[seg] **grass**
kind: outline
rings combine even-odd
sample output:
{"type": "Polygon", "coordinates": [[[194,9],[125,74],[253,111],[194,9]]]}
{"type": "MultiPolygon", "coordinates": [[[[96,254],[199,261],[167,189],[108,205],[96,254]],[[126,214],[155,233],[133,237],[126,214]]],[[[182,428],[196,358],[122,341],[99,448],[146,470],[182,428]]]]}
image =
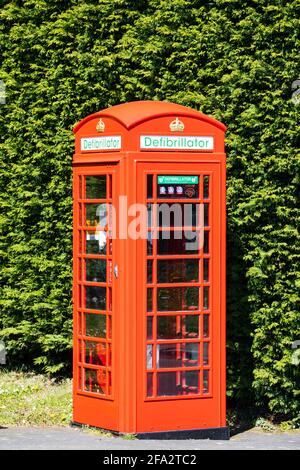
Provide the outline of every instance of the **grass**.
{"type": "MultiPolygon", "coordinates": [[[[44,427],[59,426],[69,426],[72,419],[72,379],[66,379],[58,381],[42,375],[20,371],[7,371],[4,369],[0,369],[0,427],[5,427],[18,426],[29,427],[40,426],[44,427]]],[[[110,432],[87,426],[82,426],[81,431],[107,438],[112,436],[110,432]]]]}
{"type": "Polygon", "coordinates": [[[100,436],[103,438],[108,438],[113,437],[113,434],[109,431],[102,429],[86,425],[84,425],[79,428],[84,432],[85,432],[89,434],[100,436]]]}
{"type": "Polygon", "coordinates": [[[128,433],[130,434],[125,434],[121,436],[124,440],[135,440],[136,438],[136,434],[132,434],[128,433]]]}
{"type": "Polygon", "coordinates": [[[43,375],[37,375],[33,373],[0,370],[0,427],[13,426],[68,426],[71,420],[72,404],[71,379],[65,379],[59,382],[53,380],[43,375]]]}

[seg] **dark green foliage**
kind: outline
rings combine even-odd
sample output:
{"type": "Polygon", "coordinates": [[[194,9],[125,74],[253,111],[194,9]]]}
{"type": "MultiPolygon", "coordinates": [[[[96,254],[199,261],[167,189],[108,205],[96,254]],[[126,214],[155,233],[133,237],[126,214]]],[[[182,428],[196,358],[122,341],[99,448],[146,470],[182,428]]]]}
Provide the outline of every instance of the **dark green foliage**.
{"type": "Polygon", "coordinates": [[[98,1],[58,0],[1,1],[0,22],[0,77],[7,85],[7,105],[0,105],[1,201],[0,247],[1,253],[1,337],[8,342],[10,361],[33,363],[50,372],[61,370],[68,364],[71,344],[71,160],[73,149],[72,126],[87,114],[121,102],[140,99],[169,100],[198,109],[228,124],[227,142],[228,162],[228,392],[233,402],[245,405],[251,402],[264,407],[283,420],[299,417],[299,367],[293,365],[291,343],[300,338],[299,311],[299,199],[296,191],[299,179],[299,132],[297,128],[300,108],[291,99],[293,81],[300,78],[299,61],[300,4],[298,0],[254,0],[247,2],[236,0],[217,0],[209,2],[198,0],[102,0],[98,1]]]}

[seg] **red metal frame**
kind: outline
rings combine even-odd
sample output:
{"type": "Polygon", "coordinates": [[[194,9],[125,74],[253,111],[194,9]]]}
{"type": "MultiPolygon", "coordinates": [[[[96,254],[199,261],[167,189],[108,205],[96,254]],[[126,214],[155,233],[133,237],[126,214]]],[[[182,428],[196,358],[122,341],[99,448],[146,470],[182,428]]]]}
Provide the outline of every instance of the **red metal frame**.
{"type": "MultiPolygon", "coordinates": [[[[224,138],[225,126],[209,117],[184,107],[168,103],[152,102],[137,102],[116,106],[85,118],[74,129],[76,136],[74,160],[74,289],[74,421],[117,431],[132,433],[222,427],[226,426],[225,409],[225,192],[225,167],[224,138]],[[126,216],[120,197],[126,195],[128,207],[136,203],[191,203],[208,204],[209,226],[190,226],[202,235],[209,232],[209,251],[190,254],[157,254],[157,240],[153,244],[153,255],[147,255],[147,241],[142,239],[135,240],[121,236],[119,226],[117,239],[112,240],[112,252],[108,254],[85,253],[86,233],[97,233],[95,223],[86,217],[86,204],[113,203],[117,213],[126,216]],[[139,137],[144,134],[163,135],[214,136],[214,150],[197,151],[139,150],[139,137]],[[198,175],[200,192],[198,199],[178,198],[157,198],[155,179],[159,175],[198,175]],[[198,260],[198,277],[184,280],[184,270],[178,283],[169,267],[168,282],[158,282],[158,260],[183,260],[198,260]],[[157,311],[158,293],[167,294],[157,289],[199,288],[198,304],[189,309],[185,302],[184,291],[175,291],[180,311],[157,311]],[[119,135],[122,139],[122,148],[117,151],[80,151],[80,138],[97,136],[119,135]],[[85,177],[106,175],[106,198],[86,199],[84,183],[85,177]],[[87,314],[106,315],[105,337],[91,336],[92,328],[86,329],[87,314]],[[163,339],[156,337],[158,317],[160,321],[175,316],[175,326],[178,336],[163,339]],[[106,261],[106,278],[87,279],[86,262],[92,259],[106,261]],[[85,288],[89,288],[89,299],[101,299],[102,292],[97,288],[105,289],[106,298],[112,298],[112,307],[101,310],[86,307],[85,288]],[[169,123],[177,117],[185,122],[184,132],[170,132],[169,123]],[[186,337],[187,319],[198,317],[199,338],[195,329],[186,337]],[[203,197],[203,176],[209,176],[210,193],[208,199],[203,197]],[[147,175],[153,175],[153,196],[147,201],[147,175]],[[158,395],[158,376],[164,373],[171,374],[160,389],[162,394],[158,395]],[[161,365],[157,367],[157,349],[162,347],[169,348],[175,344],[174,352],[168,348],[161,355],[161,365]],[[147,289],[152,289],[152,311],[147,313],[147,289]],[[147,368],[147,346],[152,347],[152,368],[147,368]],[[152,281],[147,284],[147,263],[152,261],[152,281]],[[152,318],[152,338],[147,339],[147,318],[152,318]],[[104,133],[100,134],[95,129],[100,118],[105,125],[104,133]],[[209,260],[208,280],[204,280],[204,259],[209,260]],[[208,289],[208,309],[203,309],[204,289],[208,289]],[[208,363],[204,360],[204,344],[209,344],[208,363]],[[209,378],[207,394],[203,386],[208,372],[209,378]],[[118,279],[112,274],[115,264],[119,269],[118,279]],[[84,384],[85,369],[92,371],[84,384]],[[192,348],[195,343],[198,347],[197,352],[192,348]],[[204,335],[206,327],[208,335],[204,335]]],[[[162,232],[162,227],[154,226],[147,229],[162,232]]],[[[98,324],[95,317],[88,317],[90,324],[98,324]]],[[[102,230],[108,233],[108,226],[102,230]]],[[[177,227],[170,227],[173,233],[177,227]]]]}

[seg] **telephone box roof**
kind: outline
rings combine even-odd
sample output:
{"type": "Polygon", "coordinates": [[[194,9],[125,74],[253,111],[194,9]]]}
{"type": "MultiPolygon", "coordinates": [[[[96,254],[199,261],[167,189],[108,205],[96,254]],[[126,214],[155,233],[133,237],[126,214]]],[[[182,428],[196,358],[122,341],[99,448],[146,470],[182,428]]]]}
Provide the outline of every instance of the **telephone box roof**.
{"type": "Polygon", "coordinates": [[[149,120],[165,116],[183,116],[195,118],[209,123],[225,132],[226,131],[226,127],[223,123],[200,112],[184,106],[164,101],[154,101],[149,100],[145,101],[134,101],[125,103],[110,107],[90,115],[86,117],[76,124],[73,130],[75,134],[87,121],[97,117],[107,117],[117,121],[129,130],[137,125],[149,120]]]}

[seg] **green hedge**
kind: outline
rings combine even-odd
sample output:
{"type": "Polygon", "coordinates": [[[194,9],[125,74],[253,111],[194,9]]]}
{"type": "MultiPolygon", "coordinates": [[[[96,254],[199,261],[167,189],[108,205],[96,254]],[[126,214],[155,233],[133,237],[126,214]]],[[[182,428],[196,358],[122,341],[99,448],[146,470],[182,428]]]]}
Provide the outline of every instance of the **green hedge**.
{"type": "Polygon", "coordinates": [[[0,243],[1,265],[0,335],[7,342],[11,364],[25,363],[49,372],[62,372],[70,366],[71,338],[71,162],[73,148],[72,126],[79,120],[90,113],[121,102],[140,99],[168,100],[199,109],[227,124],[228,182],[228,393],[235,404],[262,406],[280,419],[296,419],[299,414],[299,367],[293,365],[291,343],[300,338],[299,311],[299,208],[299,152],[299,132],[297,128],[300,108],[291,99],[293,81],[300,78],[299,61],[300,4],[298,0],[256,0],[245,2],[238,0],[217,0],[208,2],[197,0],[110,0],[90,1],[68,0],[1,1],[0,20],[0,77],[7,85],[7,104],[0,105],[1,203],[0,243]]]}

